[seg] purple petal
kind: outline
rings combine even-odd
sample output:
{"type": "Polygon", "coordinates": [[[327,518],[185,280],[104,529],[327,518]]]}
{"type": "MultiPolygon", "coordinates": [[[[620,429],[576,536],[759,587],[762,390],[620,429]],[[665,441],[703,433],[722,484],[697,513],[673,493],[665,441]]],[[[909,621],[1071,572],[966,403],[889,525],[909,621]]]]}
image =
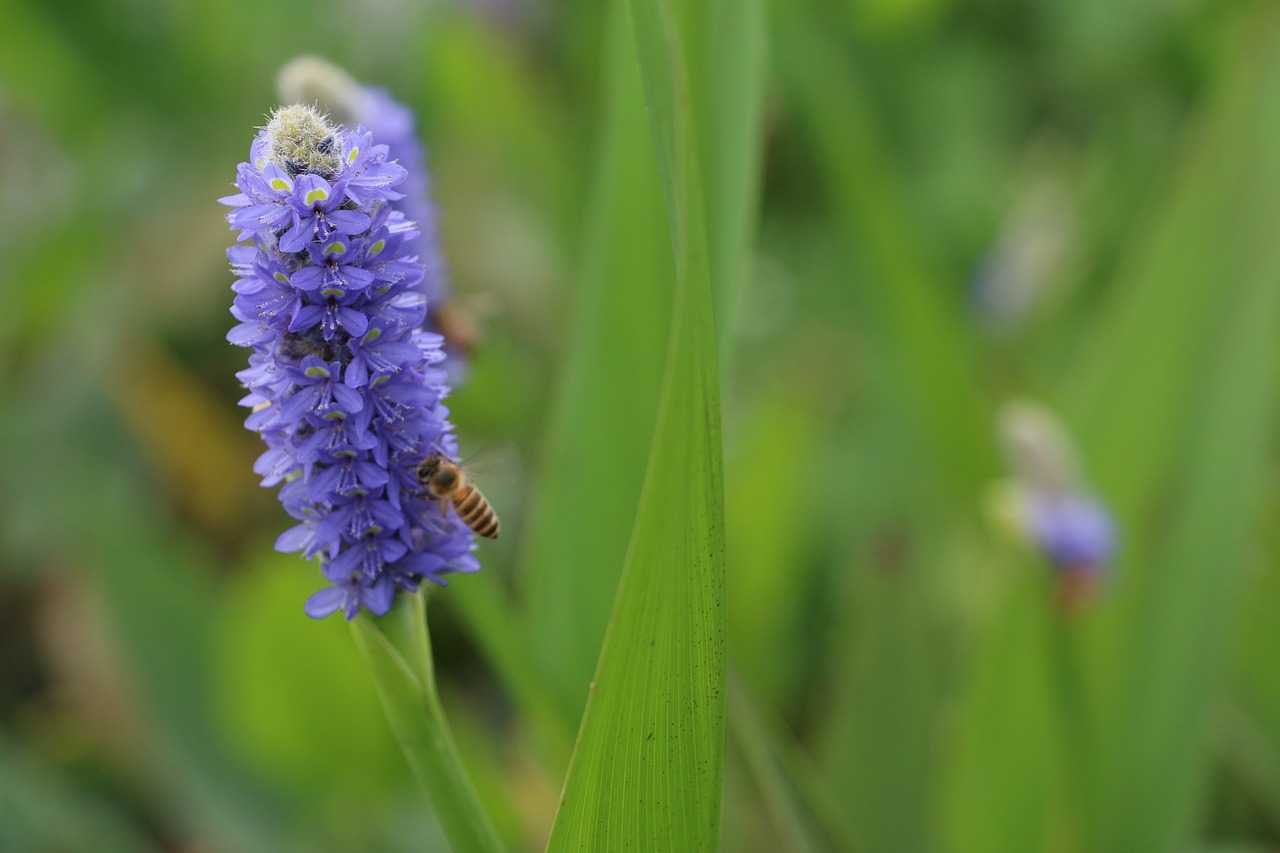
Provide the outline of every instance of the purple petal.
{"type": "Polygon", "coordinates": [[[355,309],[347,307],[338,308],[339,322],[351,336],[358,337],[364,334],[368,327],[369,319],[367,315],[355,309]]]}
{"type": "Polygon", "coordinates": [[[388,563],[394,563],[400,560],[408,551],[408,546],[397,539],[383,539],[380,543],[380,549],[383,559],[388,563]]]}
{"type": "Polygon", "coordinates": [[[349,414],[360,412],[364,406],[363,396],[359,392],[344,384],[335,383],[332,387],[332,393],[341,410],[349,414]]]}
{"type": "Polygon", "coordinates": [[[366,288],[373,284],[376,278],[372,271],[356,266],[347,264],[340,267],[340,274],[345,280],[347,289],[353,290],[366,288]]]}
{"type": "Polygon", "coordinates": [[[335,558],[329,561],[323,570],[327,578],[337,581],[349,578],[351,574],[357,570],[363,557],[364,545],[350,545],[335,558]]]}
{"type": "Polygon", "coordinates": [[[389,479],[389,474],[384,468],[366,459],[355,462],[357,477],[362,484],[370,488],[375,488],[385,485],[389,479]]]}
{"type": "Polygon", "coordinates": [[[439,555],[419,551],[402,558],[399,563],[400,567],[416,574],[429,575],[441,570],[445,564],[445,559],[439,555]]]}
{"type": "Polygon", "coordinates": [[[358,351],[344,369],[344,383],[350,388],[359,388],[368,383],[368,372],[364,355],[358,351]]]}
{"type": "Polygon", "coordinates": [[[339,209],[325,215],[336,230],[348,235],[359,234],[367,230],[372,222],[367,214],[357,211],[339,209]]]}
{"type": "Polygon", "coordinates": [[[297,203],[303,207],[314,209],[323,209],[334,204],[333,197],[333,188],[331,184],[319,176],[311,173],[307,173],[299,176],[295,184],[293,196],[297,203]]]}
{"type": "Polygon", "coordinates": [[[385,343],[379,343],[376,347],[377,353],[387,360],[402,366],[414,365],[421,359],[422,353],[418,346],[407,340],[389,341],[385,343]]]}
{"type": "Polygon", "coordinates": [[[249,346],[266,341],[272,337],[270,330],[255,322],[256,323],[241,323],[231,329],[225,338],[231,343],[240,346],[249,346]]]}
{"type": "Polygon", "coordinates": [[[306,291],[313,291],[321,287],[324,281],[325,271],[323,267],[315,266],[305,266],[291,275],[289,281],[296,288],[306,291]]]}
{"type": "Polygon", "coordinates": [[[314,532],[308,524],[301,524],[290,528],[279,535],[273,548],[278,552],[290,553],[302,550],[314,541],[314,532]]]}
{"type": "Polygon", "coordinates": [[[403,525],[404,517],[403,513],[397,510],[386,501],[375,500],[369,502],[370,513],[378,524],[385,529],[394,529],[403,525]]]}
{"type": "Polygon", "coordinates": [[[346,591],[338,587],[328,587],[317,592],[310,596],[304,605],[304,613],[314,619],[321,619],[331,614],[342,607],[348,595],[346,591]]]}
{"type": "Polygon", "coordinates": [[[362,603],[373,615],[381,616],[388,612],[394,600],[395,588],[394,584],[389,576],[383,574],[362,596],[362,603]]]}
{"type": "Polygon", "coordinates": [[[291,228],[280,238],[279,244],[280,250],[289,253],[301,251],[310,243],[314,235],[314,220],[310,218],[297,218],[291,228]]]}
{"type": "Polygon", "coordinates": [[[303,305],[296,312],[288,327],[289,332],[300,332],[311,328],[320,323],[325,313],[324,309],[315,305],[303,305]]]}
{"type": "Polygon", "coordinates": [[[319,390],[314,387],[304,387],[299,389],[283,401],[281,409],[281,419],[287,422],[298,422],[306,412],[315,406],[319,398],[319,390]]]}

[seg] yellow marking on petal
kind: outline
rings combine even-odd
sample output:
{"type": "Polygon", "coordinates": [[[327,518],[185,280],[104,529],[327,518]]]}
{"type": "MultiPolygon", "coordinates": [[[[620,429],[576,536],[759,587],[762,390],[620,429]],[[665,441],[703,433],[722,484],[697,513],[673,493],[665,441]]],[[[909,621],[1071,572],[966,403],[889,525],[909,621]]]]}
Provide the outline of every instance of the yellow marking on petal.
{"type": "Polygon", "coordinates": [[[348,164],[353,163],[358,158],[359,150],[359,146],[355,146],[348,152],[347,159],[348,164]]]}
{"type": "Polygon", "coordinates": [[[329,195],[328,191],[322,188],[316,188],[306,194],[305,199],[305,203],[309,205],[315,204],[316,202],[326,200],[329,195]]]}
{"type": "Polygon", "coordinates": [[[376,256],[382,252],[386,245],[385,240],[380,239],[371,246],[369,250],[369,256],[376,256]]]}
{"type": "Polygon", "coordinates": [[[377,339],[381,334],[381,330],[376,327],[372,327],[365,335],[362,340],[367,343],[377,339]]]}
{"type": "Polygon", "coordinates": [[[268,408],[272,405],[270,401],[264,401],[264,402],[257,404],[251,408],[251,412],[256,413],[264,410],[268,408]]]}
{"type": "Polygon", "coordinates": [[[323,247],[323,253],[328,254],[342,254],[346,252],[347,248],[343,242],[339,241],[335,241],[323,247]]]}
{"type": "Polygon", "coordinates": [[[325,376],[326,377],[330,375],[328,368],[312,367],[305,370],[306,375],[313,377],[325,376]]]}
{"type": "Polygon", "coordinates": [[[270,184],[271,188],[275,190],[286,191],[291,189],[293,187],[286,179],[279,177],[271,179],[270,184]]]}
{"type": "Polygon", "coordinates": [[[273,274],[274,279],[280,282],[288,283],[289,279],[287,275],[282,272],[278,271],[273,274]]]}

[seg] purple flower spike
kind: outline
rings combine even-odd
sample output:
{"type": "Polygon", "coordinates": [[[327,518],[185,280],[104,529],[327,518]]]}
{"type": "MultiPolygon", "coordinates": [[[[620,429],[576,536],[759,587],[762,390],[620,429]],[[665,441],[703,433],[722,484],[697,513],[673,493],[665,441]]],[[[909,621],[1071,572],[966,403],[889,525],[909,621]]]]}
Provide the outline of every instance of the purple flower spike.
{"type": "Polygon", "coordinates": [[[418,227],[396,206],[407,173],[364,127],[352,132],[333,127],[311,107],[296,106],[279,109],[251,145],[250,161],[237,167],[236,194],[220,200],[232,208],[226,219],[241,242],[227,251],[236,280],[231,343],[251,348],[248,368],[237,374],[249,392],[240,403],[252,409],[245,426],[260,433],[267,447],[255,466],[265,486],[281,484],[280,498],[287,512],[300,522],[278,538],[276,549],[321,557],[323,577],[331,584],[308,598],[303,611],[315,619],[340,611],[351,620],[363,609],[380,616],[390,610],[397,590],[415,591],[424,578],[444,585],[443,574],[477,571],[471,531],[455,514],[441,515],[438,504],[424,496],[416,481],[416,465],[431,452],[452,454],[457,447],[443,402],[448,393],[441,337],[422,330],[428,307],[420,286],[426,274],[417,255],[435,256],[435,245],[425,252],[418,227]]]}

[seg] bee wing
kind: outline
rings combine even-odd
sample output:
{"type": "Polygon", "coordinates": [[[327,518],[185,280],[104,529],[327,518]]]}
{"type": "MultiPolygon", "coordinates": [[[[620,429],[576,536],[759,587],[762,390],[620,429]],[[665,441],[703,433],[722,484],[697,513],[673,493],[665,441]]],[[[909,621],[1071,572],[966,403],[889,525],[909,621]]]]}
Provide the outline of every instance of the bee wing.
{"type": "Polygon", "coordinates": [[[518,470],[522,467],[521,454],[514,444],[507,442],[490,442],[483,443],[466,455],[460,454],[455,462],[467,472],[485,475],[518,470]]]}

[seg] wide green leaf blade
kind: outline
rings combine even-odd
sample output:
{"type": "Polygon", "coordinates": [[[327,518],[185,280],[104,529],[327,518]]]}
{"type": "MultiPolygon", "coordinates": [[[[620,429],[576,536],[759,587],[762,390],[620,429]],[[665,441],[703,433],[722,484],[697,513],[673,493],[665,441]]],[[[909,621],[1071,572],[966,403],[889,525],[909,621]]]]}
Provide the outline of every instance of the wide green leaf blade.
{"type": "Polygon", "coordinates": [[[672,304],[671,282],[674,270],[656,162],[647,131],[642,88],[620,3],[607,34],[605,108],[575,296],[572,337],[530,507],[521,571],[527,593],[529,647],[568,738],[579,723],[614,599],[640,496],[658,405],[672,304]]]}
{"type": "Polygon", "coordinates": [[[1238,39],[1234,65],[1219,80],[1149,234],[1122,273],[1078,378],[1081,441],[1131,537],[1124,543],[1116,603],[1083,638],[1093,653],[1092,679],[1101,698],[1095,850],[1175,850],[1187,844],[1196,824],[1198,798],[1209,778],[1204,743],[1227,637],[1238,609],[1236,594],[1250,566],[1247,521],[1258,509],[1275,411],[1275,341],[1280,312],[1280,246],[1274,238],[1280,230],[1280,163],[1274,155],[1280,144],[1280,17],[1261,8],[1238,39]]]}
{"type": "Polygon", "coordinates": [[[550,850],[581,849],[712,850],[717,844],[724,748],[725,701],[723,496],[716,341],[697,138],[684,51],[692,28],[669,3],[639,1],[629,7],[668,207],[675,250],[674,310],[656,433],[630,551],[549,845],[550,850]]]}

